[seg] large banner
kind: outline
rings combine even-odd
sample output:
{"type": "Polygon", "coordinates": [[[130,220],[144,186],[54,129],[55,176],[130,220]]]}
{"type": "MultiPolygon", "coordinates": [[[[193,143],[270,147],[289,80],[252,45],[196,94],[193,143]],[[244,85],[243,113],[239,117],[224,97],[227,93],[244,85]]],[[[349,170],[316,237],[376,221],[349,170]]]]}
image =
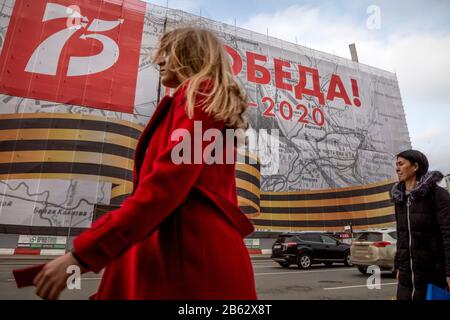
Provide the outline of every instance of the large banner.
{"type": "Polygon", "coordinates": [[[341,231],[350,224],[356,229],[391,226],[395,220],[388,193],[395,176],[393,155],[411,146],[397,80],[395,74],[235,27],[174,10],[134,0],[0,0],[0,225],[61,228],[85,228],[90,226],[97,205],[118,205],[131,193],[134,150],[140,134],[152,115],[159,100],[168,91],[160,87],[158,70],[150,60],[163,32],[179,26],[194,25],[211,29],[224,41],[235,75],[247,92],[249,99],[250,136],[256,137],[257,142],[242,150],[236,178],[241,209],[252,218],[257,230],[310,230],[341,231]]]}

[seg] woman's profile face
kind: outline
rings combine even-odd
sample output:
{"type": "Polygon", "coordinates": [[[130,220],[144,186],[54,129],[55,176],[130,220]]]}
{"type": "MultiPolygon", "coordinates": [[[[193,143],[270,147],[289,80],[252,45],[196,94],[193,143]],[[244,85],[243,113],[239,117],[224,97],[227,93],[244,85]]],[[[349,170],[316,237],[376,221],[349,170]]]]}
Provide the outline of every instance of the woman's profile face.
{"type": "Polygon", "coordinates": [[[164,86],[170,88],[176,88],[181,84],[177,77],[176,73],[175,73],[169,69],[170,61],[171,56],[169,54],[165,54],[165,55],[160,57],[157,62],[160,68],[160,71],[161,81],[164,86]]]}
{"type": "Polygon", "coordinates": [[[417,164],[413,164],[408,160],[404,158],[399,156],[397,159],[396,164],[396,170],[398,177],[399,181],[402,182],[408,180],[414,176],[415,176],[418,166],[417,164]]]}

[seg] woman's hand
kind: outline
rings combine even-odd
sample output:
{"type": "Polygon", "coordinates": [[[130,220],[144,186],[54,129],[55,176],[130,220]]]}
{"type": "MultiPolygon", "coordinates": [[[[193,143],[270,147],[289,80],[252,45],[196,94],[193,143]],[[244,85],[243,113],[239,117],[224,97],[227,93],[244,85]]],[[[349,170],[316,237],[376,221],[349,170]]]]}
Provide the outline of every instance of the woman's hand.
{"type": "Polygon", "coordinates": [[[450,292],[450,277],[447,277],[447,283],[448,289],[450,292]]]}
{"type": "Polygon", "coordinates": [[[57,258],[46,264],[42,270],[35,278],[33,282],[36,287],[36,294],[43,299],[50,300],[54,300],[58,299],[62,291],[66,288],[67,284],[67,280],[70,275],[66,272],[70,266],[77,266],[82,269],[77,260],[73,257],[71,253],[66,254],[57,258]]]}

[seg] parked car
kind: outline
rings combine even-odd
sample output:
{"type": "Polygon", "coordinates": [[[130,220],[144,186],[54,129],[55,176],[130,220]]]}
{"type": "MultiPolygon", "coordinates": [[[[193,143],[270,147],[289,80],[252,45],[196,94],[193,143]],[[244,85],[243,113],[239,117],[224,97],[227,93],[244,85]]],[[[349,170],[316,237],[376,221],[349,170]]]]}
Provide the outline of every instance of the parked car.
{"type": "Polygon", "coordinates": [[[343,243],[336,239],[328,235],[318,232],[303,232],[301,233],[284,233],[279,235],[272,247],[272,254],[271,259],[279,263],[283,268],[287,268],[292,264],[296,264],[301,269],[309,269],[313,263],[323,263],[327,266],[331,266],[334,262],[343,263],[348,266],[351,266],[350,257],[350,245],[343,243]]]}
{"type": "Polygon", "coordinates": [[[366,274],[369,266],[378,266],[382,270],[389,270],[395,273],[394,266],[394,262],[396,251],[397,234],[395,229],[379,229],[381,230],[376,230],[361,232],[356,235],[351,247],[351,261],[358,269],[361,273],[366,274]]]}

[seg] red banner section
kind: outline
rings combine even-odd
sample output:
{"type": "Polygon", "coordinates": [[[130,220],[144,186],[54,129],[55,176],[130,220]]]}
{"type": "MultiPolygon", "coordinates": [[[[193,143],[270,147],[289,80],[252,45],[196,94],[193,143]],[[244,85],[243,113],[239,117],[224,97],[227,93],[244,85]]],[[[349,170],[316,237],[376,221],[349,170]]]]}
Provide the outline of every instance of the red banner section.
{"type": "Polygon", "coordinates": [[[0,59],[0,93],[16,96],[86,106],[120,112],[133,113],[134,107],[138,68],[146,4],[138,0],[107,0],[101,1],[79,0],[16,0],[7,35],[0,59]]]}
{"type": "MultiPolygon", "coordinates": [[[[361,107],[358,84],[356,79],[350,79],[353,97],[352,102],[350,96],[345,87],[340,75],[332,74],[326,91],[321,87],[319,70],[314,68],[301,65],[294,65],[290,62],[275,58],[273,59],[274,73],[274,77],[265,65],[269,62],[267,56],[247,51],[245,54],[247,68],[246,81],[261,85],[268,85],[272,84],[278,89],[294,92],[296,100],[302,100],[305,96],[317,98],[320,105],[324,105],[326,100],[330,102],[340,99],[348,106],[353,105],[357,107],[361,107]],[[296,68],[298,83],[293,85],[294,72],[292,72],[292,68],[296,68]]],[[[243,58],[237,50],[227,45],[224,46],[230,56],[232,65],[233,75],[238,76],[244,68],[243,58]]],[[[270,113],[273,107],[273,101],[264,113],[265,117],[270,113]]],[[[297,110],[302,109],[303,105],[298,105],[297,110]]],[[[262,102],[267,99],[274,100],[269,97],[265,97],[262,102]]],[[[250,106],[257,106],[253,102],[250,106]]]]}

